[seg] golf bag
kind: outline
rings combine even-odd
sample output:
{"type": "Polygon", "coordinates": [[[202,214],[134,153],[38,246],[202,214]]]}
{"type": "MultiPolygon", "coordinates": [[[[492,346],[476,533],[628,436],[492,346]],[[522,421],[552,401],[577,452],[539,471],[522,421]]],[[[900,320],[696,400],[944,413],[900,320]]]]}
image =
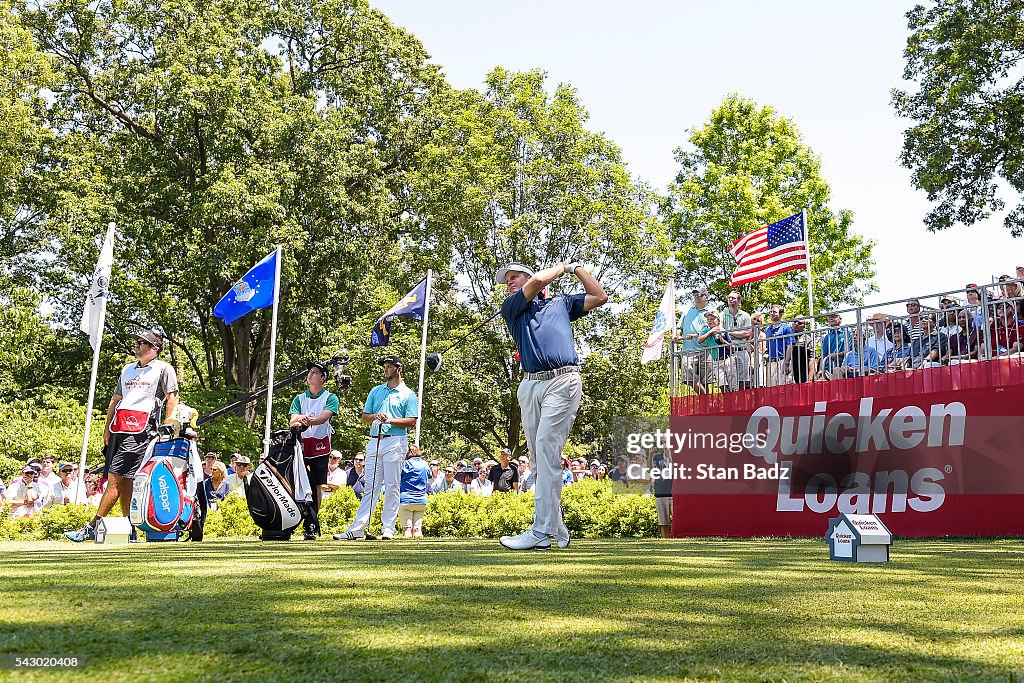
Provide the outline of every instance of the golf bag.
{"type": "Polygon", "coordinates": [[[176,541],[181,533],[192,530],[195,519],[196,495],[199,478],[202,468],[195,442],[195,433],[189,429],[179,435],[179,429],[166,425],[160,428],[157,438],[152,440],[140,464],[138,472],[134,480],[129,515],[132,524],[147,533],[147,541],[176,541]]]}
{"type": "Polygon", "coordinates": [[[272,433],[268,456],[258,465],[245,484],[245,494],[250,515],[258,527],[263,530],[261,540],[289,540],[294,530],[304,521],[315,530],[318,526],[312,508],[312,493],[305,468],[301,443],[299,436],[303,428],[297,426],[289,430],[283,430],[272,433]]]}

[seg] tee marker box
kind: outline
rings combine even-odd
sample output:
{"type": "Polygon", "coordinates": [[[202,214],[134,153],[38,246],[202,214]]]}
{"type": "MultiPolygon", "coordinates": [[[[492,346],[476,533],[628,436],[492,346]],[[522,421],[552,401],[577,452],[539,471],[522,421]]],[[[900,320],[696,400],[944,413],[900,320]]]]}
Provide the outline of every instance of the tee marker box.
{"type": "Polygon", "coordinates": [[[831,519],[826,537],[829,547],[830,559],[838,561],[883,563],[889,561],[889,548],[892,542],[892,534],[877,516],[872,514],[862,515],[842,514],[838,517],[831,519]]]}

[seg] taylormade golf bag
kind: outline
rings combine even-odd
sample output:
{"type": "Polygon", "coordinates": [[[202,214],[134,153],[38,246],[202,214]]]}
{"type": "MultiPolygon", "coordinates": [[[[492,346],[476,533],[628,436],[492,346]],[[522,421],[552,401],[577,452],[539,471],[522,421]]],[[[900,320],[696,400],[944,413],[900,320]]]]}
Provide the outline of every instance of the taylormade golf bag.
{"type": "Polygon", "coordinates": [[[269,454],[256,468],[245,484],[245,491],[249,512],[257,526],[263,530],[261,540],[288,540],[302,521],[307,520],[311,528],[317,528],[311,505],[312,493],[303,461],[302,448],[299,435],[303,428],[298,426],[288,430],[272,432],[269,454]]]}
{"type": "Polygon", "coordinates": [[[189,429],[183,430],[183,435],[175,436],[178,430],[166,424],[160,428],[159,436],[151,442],[141,462],[134,481],[129,516],[131,523],[146,532],[148,541],[175,541],[183,531],[191,530],[195,518],[196,494],[198,476],[202,469],[195,442],[195,433],[189,429]]]}

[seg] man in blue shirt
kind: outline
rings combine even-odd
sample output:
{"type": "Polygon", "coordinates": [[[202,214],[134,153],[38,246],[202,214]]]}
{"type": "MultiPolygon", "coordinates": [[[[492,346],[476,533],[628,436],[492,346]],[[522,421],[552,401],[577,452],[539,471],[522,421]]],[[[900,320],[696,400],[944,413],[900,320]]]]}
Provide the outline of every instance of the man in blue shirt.
{"type": "Polygon", "coordinates": [[[578,263],[569,263],[548,268],[536,273],[523,264],[511,264],[496,271],[496,283],[507,285],[509,295],[502,304],[502,316],[517,346],[524,375],[517,392],[523,424],[535,476],[535,513],[532,528],[517,536],[502,536],[500,544],[511,550],[550,550],[550,536],[555,537],[559,547],[567,547],[571,539],[562,518],[561,501],[562,478],[560,465],[562,453],[582,398],[582,383],[579,371],[580,362],[575,350],[571,322],[607,302],[608,298],[599,282],[578,263]],[[538,297],[544,288],[560,277],[572,274],[583,284],[584,293],[567,296],[559,295],[549,298],[538,297]]]}
{"type": "Polygon", "coordinates": [[[776,386],[788,384],[790,380],[791,347],[794,342],[794,332],[788,324],[780,322],[785,310],[783,306],[776,304],[771,307],[770,314],[771,324],[764,329],[767,342],[768,352],[768,362],[766,376],[766,386],[776,386]]]}
{"type": "Polygon", "coordinates": [[[680,381],[684,382],[695,393],[706,393],[706,388],[709,383],[709,365],[706,361],[705,353],[696,340],[705,322],[704,314],[708,308],[709,293],[706,287],[700,286],[693,289],[693,304],[684,314],[680,320],[679,327],[674,340],[682,342],[682,361],[680,369],[680,381]]]}
{"type": "Polygon", "coordinates": [[[370,488],[365,491],[353,521],[345,532],[333,536],[337,540],[361,540],[366,538],[365,531],[383,486],[385,490],[382,514],[382,538],[389,540],[394,538],[399,504],[399,489],[402,465],[409,448],[406,430],[415,428],[419,414],[418,398],[402,380],[403,363],[397,356],[387,356],[377,363],[382,366],[385,382],[375,387],[370,392],[363,407],[362,422],[371,425],[369,442],[366,449],[366,465],[363,475],[364,481],[370,483],[370,488]]]}

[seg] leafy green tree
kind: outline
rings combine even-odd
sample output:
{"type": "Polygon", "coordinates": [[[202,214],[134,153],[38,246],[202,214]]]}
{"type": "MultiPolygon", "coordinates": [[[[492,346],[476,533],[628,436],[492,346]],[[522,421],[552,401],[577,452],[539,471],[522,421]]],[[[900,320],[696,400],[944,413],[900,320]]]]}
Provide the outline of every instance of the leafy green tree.
{"type": "Polygon", "coordinates": [[[197,0],[154,3],[64,0],[40,5],[24,15],[43,51],[59,62],[63,78],[47,117],[59,144],[48,163],[50,172],[38,229],[54,257],[46,274],[47,289],[73,322],[81,304],[65,292],[80,290],[96,259],[98,228],[109,218],[118,221],[119,235],[111,301],[110,329],[123,338],[137,325],[158,323],[179,343],[171,347],[196,386],[253,388],[265,379],[269,352],[269,309],[246,317],[229,326],[212,316],[214,305],[238,277],[279,243],[285,246],[278,339],[280,364],[287,369],[322,353],[342,317],[366,315],[377,308],[376,281],[398,285],[423,263],[403,261],[398,239],[417,228],[405,222],[403,183],[421,139],[429,133],[433,98],[447,86],[419,43],[362,0],[309,0],[268,4],[197,0]]]}
{"type": "MultiPolygon", "coordinates": [[[[804,142],[793,120],[779,115],[776,110],[733,93],[718,106],[704,125],[691,131],[689,145],[675,150],[681,169],[670,188],[665,210],[669,230],[676,245],[679,278],[686,287],[705,285],[711,290],[712,298],[724,302],[735,261],[728,250],[734,240],[755,229],[807,209],[816,312],[861,301],[866,294],[874,290],[873,243],[852,231],[853,217],[849,210],[833,211],[829,206],[830,190],[820,171],[820,160],[804,142]]],[[[753,310],[773,302],[787,303],[787,315],[807,312],[806,271],[795,271],[740,287],[746,309],[753,310]]]]}
{"type": "MultiPolygon", "coordinates": [[[[999,185],[1006,184],[1019,195],[1024,188],[1024,80],[1019,68],[1024,51],[1024,3],[1019,0],[978,1],[974,0],[937,0],[915,7],[906,15],[911,33],[906,43],[904,78],[916,83],[916,91],[893,90],[893,103],[897,112],[915,123],[905,132],[902,163],[913,172],[912,181],[935,205],[924,220],[929,231],[943,230],[956,224],[971,225],[1006,207],[999,185]]],[[[1016,238],[1024,234],[1024,201],[1009,210],[1002,223],[1016,238]]]]}
{"type": "MultiPolygon", "coordinates": [[[[453,95],[457,104],[443,108],[446,116],[421,152],[418,172],[409,175],[419,220],[433,228],[436,249],[452,253],[451,297],[436,315],[446,340],[455,338],[496,311],[505,295],[504,287],[496,287],[493,278],[499,264],[516,261],[539,267],[577,260],[588,266],[613,298],[613,306],[593,312],[575,327],[584,352],[614,326],[615,311],[648,297],[663,283],[668,245],[648,192],[630,179],[617,147],[602,135],[586,129],[588,115],[571,86],[561,85],[548,94],[541,71],[514,73],[498,67],[488,76],[484,93],[467,91],[453,95]]],[[[435,438],[442,429],[457,433],[465,443],[485,451],[504,445],[522,452],[521,420],[515,392],[520,376],[513,345],[500,318],[449,355],[449,372],[432,376],[425,394],[428,433],[435,438]]],[[[569,277],[556,282],[560,290],[570,292],[579,284],[569,277]]]]}

